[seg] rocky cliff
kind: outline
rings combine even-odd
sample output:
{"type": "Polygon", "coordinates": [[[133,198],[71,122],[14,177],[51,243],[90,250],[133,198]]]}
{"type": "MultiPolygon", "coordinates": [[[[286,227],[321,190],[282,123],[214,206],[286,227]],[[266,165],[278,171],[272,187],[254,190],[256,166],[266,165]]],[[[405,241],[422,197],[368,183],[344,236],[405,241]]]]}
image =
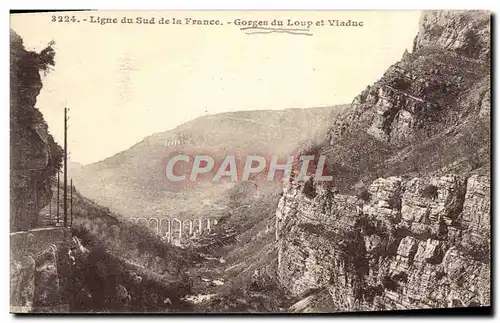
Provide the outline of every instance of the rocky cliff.
{"type": "Polygon", "coordinates": [[[48,131],[48,127],[41,113],[35,106],[37,97],[42,87],[40,72],[47,72],[54,63],[54,52],[50,45],[39,53],[27,51],[24,47],[21,37],[11,30],[10,54],[10,130],[11,164],[10,168],[11,180],[10,190],[11,218],[11,232],[30,229],[38,225],[38,213],[44,206],[48,204],[51,197],[51,180],[61,166],[62,151],[48,131]]]}
{"type": "Polygon", "coordinates": [[[296,296],[318,289],[327,289],[334,304],[330,311],[386,310],[420,308],[434,308],[490,304],[490,234],[490,182],[488,176],[473,175],[466,179],[449,173],[445,176],[404,180],[399,177],[379,178],[371,184],[364,199],[337,193],[318,185],[312,192],[307,190],[306,185],[291,182],[287,187],[277,210],[277,238],[279,242],[279,274],[284,285],[296,296]]]}
{"type": "Polygon", "coordinates": [[[433,46],[452,51],[463,56],[475,59],[489,59],[490,53],[490,14],[482,11],[428,11],[421,16],[419,33],[414,42],[414,50],[422,47],[433,46]]]}
{"type": "Polygon", "coordinates": [[[489,59],[490,47],[490,16],[487,12],[432,11],[422,14],[419,34],[416,36],[412,53],[405,52],[401,60],[390,67],[381,79],[358,95],[352,102],[353,108],[337,119],[329,134],[331,144],[342,134],[362,129],[375,138],[398,147],[431,136],[442,129],[459,121],[476,110],[486,109],[490,95],[489,59]]]}
{"type": "Polygon", "coordinates": [[[334,176],[333,183],[292,181],[287,183],[276,212],[276,237],[278,244],[278,274],[283,285],[294,295],[308,297],[290,309],[294,311],[355,311],[453,307],[490,305],[490,183],[489,175],[490,141],[490,65],[489,58],[490,14],[485,12],[432,11],[423,13],[412,53],[405,52],[401,60],[389,68],[382,78],[355,98],[351,109],[337,118],[328,133],[327,143],[315,149],[330,159],[329,170],[334,176]]]}
{"type": "Polygon", "coordinates": [[[467,40],[488,38],[489,32],[489,14],[485,12],[440,12],[424,12],[421,21],[421,26],[412,53],[405,52],[401,60],[389,67],[380,79],[357,96],[352,103],[352,108],[335,119],[328,133],[328,144],[323,147],[323,152],[329,155],[330,169],[337,172],[335,185],[343,191],[347,191],[360,180],[368,184],[377,177],[410,174],[419,176],[446,169],[464,174],[489,162],[490,63],[488,55],[490,43],[477,40],[472,48],[450,44],[444,39],[453,39],[445,35],[453,34],[455,38],[467,40]],[[447,27],[439,33],[429,25],[430,20],[447,27]]]}

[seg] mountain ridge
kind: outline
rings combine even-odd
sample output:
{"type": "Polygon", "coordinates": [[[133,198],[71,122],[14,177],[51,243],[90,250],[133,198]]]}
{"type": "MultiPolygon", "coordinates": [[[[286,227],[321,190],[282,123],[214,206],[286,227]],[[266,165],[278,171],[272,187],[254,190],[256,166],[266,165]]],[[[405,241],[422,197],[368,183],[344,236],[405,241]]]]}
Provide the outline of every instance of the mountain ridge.
{"type": "Polygon", "coordinates": [[[297,148],[302,142],[320,140],[331,120],[340,112],[349,108],[349,105],[313,108],[306,109],[261,110],[230,112],[198,117],[171,130],[150,135],[128,149],[96,163],[69,170],[74,182],[85,195],[128,216],[142,211],[151,216],[161,213],[186,212],[192,209],[194,213],[201,212],[203,205],[197,202],[181,204],[180,200],[197,198],[214,200],[227,189],[220,186],[215,186],[209,189],[201,183],[184,183],[181,187],[167,180],[165,174],[166,163],[171,155],[181,153],[190,155],[199,154],[208,154],[217,160],[221,160],[227,155],[234,155],[241,159],[248,155],[263,155],[276,154],[281,156],[296,152],[297,148]]]}
{"type": "MultiPolygon", "coordinates": [[[[197,117],[193,119],[178,125],[171,129],[154,133],[145,137],[138,142],[126,149],[118,152],[110,156],[100,160],[86,164],[74,161],[75,165],[80,165],[86,167],[101,163],[137,146],[153,137],[159,137],[166,136],[167,133],[174,132],[183,128],[188,124],[212,118],[221,117],[242,114],[249,114],[272,113],[279,114],[289,112],[300,112],[308,110],[328,110],[333,107],[338,106],[343,107],[342,110],[350,106],[350,104],[337,104],[332,106],[322,106],[306,108],[288,108],[281,110],[265,109],[267,110],[252,110],[234,111],[222,112],[214,114],[210,114],[197,117]]],[[[249,119],[246,121],[253,122],[257,122],[253,120],[249,119]]],[[[240,118],[238,119],[244,121],[246,118],[240,118]]]]}

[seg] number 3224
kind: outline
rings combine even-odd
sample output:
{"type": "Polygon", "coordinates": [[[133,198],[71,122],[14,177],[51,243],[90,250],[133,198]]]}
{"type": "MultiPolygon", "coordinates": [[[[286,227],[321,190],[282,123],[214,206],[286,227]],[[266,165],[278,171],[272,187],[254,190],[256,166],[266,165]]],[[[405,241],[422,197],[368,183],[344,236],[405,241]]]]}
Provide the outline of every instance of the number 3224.
{"type": "Polygon", "coordinates": [[[53,15],[51,21],[54,22],[77,22],[77,20],[75,16],[57,16],[53,15]]]}

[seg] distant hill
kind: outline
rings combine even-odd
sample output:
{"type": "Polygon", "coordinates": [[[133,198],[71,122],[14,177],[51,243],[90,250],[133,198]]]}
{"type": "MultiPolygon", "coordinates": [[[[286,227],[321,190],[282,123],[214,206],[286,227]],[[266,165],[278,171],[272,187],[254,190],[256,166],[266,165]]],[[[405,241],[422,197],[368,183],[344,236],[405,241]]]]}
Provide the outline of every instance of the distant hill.
{"type": "Polygon", "coordinates": [[[218,185],[211,183],[189,183],[189,190],[184,183],[182,187],[167,180],[165,173],[166,164],[170,155],[175,153],[196,154],[208,154],[219,161],[226,155],[236,155],[242,158],[252,154],[267,155],[274,154],[283,155],[292,153],[304,141],[321,141],[325,136],[328,127],[339,113],[345,110],[349,105],[338,106],[304,109],[291,109],[280,111],[269,110],[232,112],[200,117],[168,131],[151,135],[129,149],[99,162],[81,167],[75,164],[70,164],[70,172],[75,184],[84,195],[129,217],[138,214],[142,216],[164,216],[181,213],[194,214],[214,204],[223,192],[233,186],[231,182],[218,185]]]}

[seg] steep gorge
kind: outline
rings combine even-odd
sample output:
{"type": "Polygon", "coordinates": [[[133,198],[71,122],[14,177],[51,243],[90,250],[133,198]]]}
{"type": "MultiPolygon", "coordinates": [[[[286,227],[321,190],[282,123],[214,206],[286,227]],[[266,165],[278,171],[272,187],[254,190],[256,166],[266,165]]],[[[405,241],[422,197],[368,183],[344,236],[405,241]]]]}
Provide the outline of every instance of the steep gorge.
{"type": "MultiPolygon", "coordinates": [[[[236,310],[261,310],[283,295],[279,288],[283,286],[293,299],[303,299],[287,310],[299,312],[328,312],[407,309],[490,305],[490,107],[489,14],[482,12],[427,12],[422,16],[420,28],[412,53],[405,53],[401,61],[391,66],[381,79],[354,99],[352,106],[334,121],[325,144],[314,150],[327,156],[335,178],[333,185],[313,181],[286,183],[276,211],[275,229],[270,222],[278,194],[268,196],[269,202],[231,217],[231,226],[244,222],[245,226],[237,244],[226,257],[230,268],[238,266],[234,273],[227,269],[229,278],[245,282],[228,281],[229,300],[237,305],[236,310]],[[274,276],[245,291],[240,287],[250,281],[253,270],[274,274],[276,262],[280,286],[276,286],[274,276]],[[255,294],[260,298],[256,305],[244,298],[255,294]],[[258,215],[251,224],[243,220],[258,215]],[[269,239],[274,228],[276,239],[269,239]]],[[[51,243],[39,243],[41,250],[25,250],[22,239],[41,238],[38,234],[10,238],[17,249],[30,252],[28,256],[11,255],[11,285],[15,291],[11,297],[11,305],[37,311],[168,311],[191,310],[181,299],[190,292],[191,282],[185,271],[190,263],[200,261],[199,256],[162,243],[147,231],[116,218],[110,211],[76,193],[74,239],[68,231],[52,232],[51,243]]],[[[27,131],[35,137],[13,146],[34,155],[17,159],[12,170],[15,205],[27,200],[16,219],[27,219],[25,224],[15,224],[15,231],[34,228],[35,217],[50,198],[50,181],[43,181],[54,174],[51,170],[58,153],[39,113],[34,109],[35,126],[26,128],[15,123],[13,131],[27,131]],[[25,174],[34,174],[33,180],[25,174]]],[[[29,107],[33,108],[41,84],[37,68],[34,85],[13,82],[18,93],[31,88],[29,107]]],[[[204,310],[228,310],[228,299],[220,297],[218,307],[210,302],[204,310]]],[[[272,311],[282,311],[281,304],[272,304],[272,311]]]]}
{"type": "Polygon", "coordinates": [[[490,95],[489,52],[490,14],[486,12],[431,11],[423,13],[412,53],[405,52],[401,61],[390,67],[382,78],[355,98],[350,109],[336,119],[328,134],[328,141],[316,150],[328,155],[334,183],[292,181],[286,184],[276,212],[276,238],[278,245],[278,276],[284,287],[294,295],[305,298],[292,307],[291,311],[327,311],[331,312],[479,306],[490,306],[490,95]]]}

